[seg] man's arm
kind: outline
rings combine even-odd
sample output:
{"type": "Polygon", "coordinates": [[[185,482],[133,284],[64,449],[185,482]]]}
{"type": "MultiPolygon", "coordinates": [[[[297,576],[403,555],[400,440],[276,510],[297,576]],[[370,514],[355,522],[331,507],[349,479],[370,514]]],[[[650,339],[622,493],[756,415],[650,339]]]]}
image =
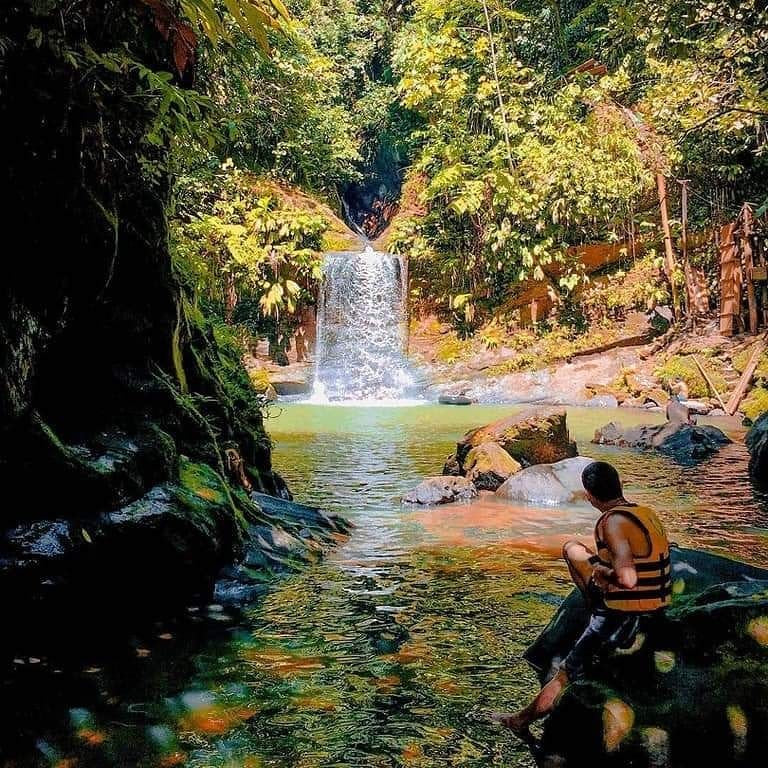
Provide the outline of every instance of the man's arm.
{"type": "Polygon", "coordinates": [[[637,585],[637,573],[630,543],[627,533],[626,525],[631,525],[631,522],[617,514],[609,517],[605,523],[604,532],[606,543],[612,554],[613,568],[613,576],[610,581],[621,588],[632,589],[637,585]]]}

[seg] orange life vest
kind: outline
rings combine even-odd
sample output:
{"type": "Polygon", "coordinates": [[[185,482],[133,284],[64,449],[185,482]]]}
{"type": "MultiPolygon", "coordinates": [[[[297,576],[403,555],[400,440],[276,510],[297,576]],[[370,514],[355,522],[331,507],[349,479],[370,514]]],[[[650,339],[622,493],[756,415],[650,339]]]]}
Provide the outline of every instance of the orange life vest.
{"type": "Polygon", "coordinates": [[[630,590],[612,584],[603,595],[606,608],[619,611],[635,613],[653,612],[668,606],[671,602],[672,586],[668,539],[662,525],[653,509],[644,506],[623,504],[606,511],[598,520],[595,527],[595,542],[600,564],[613,568],[612,555],[603,537],[602,528],[608,517],[614,514],[619,514],[632,520],[644,533],[647,543],[647,552],[642,555],[633,552],[634,563],[638,578],[636,586],[630,590]]]}

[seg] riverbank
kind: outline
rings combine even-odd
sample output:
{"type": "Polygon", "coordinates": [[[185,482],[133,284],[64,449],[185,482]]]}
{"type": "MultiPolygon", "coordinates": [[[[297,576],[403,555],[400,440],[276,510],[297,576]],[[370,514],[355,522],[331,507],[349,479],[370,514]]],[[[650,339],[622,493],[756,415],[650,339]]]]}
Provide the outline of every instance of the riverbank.
{"type": "MultiPolygon", "coordinates": [[[[478,403],[533,403],[597,407],[621,407],[663,410],[677,381],[684,382],[695,413],[725,416],[723,406],[737,386],[758,341],[754,336],[721,337],[711,321],[697,332],[683,331],[665,336],[652,331],[645,313],[634,313],[627,321],[573,340],[556,331],[524,331],[512,336],[489,336],[481,331],[472,338],[460,340],[453,329],[432,316],[411,322],[408,356],[423,383],[422,396],[426,402],[436,402],[440,396],[464,395],[478,403]]],[[[315,364],[310,360],[280,366],[269,360],[265,347],[244,360],[255,384],[261,391],[271,387],[273,395],[304,399],[311,393],[315,364]]],[[[751,385],[736,411],[736,418],[754,420],[768,408],[768,354],[759,359],[751,385]]]]}
{"type": "MultiPolygon", "coordinates": [[[[516,406],[476,405],[460,408],[432,404],[398,408],[321,406],[281,402],[264,421],[275,446],[273,459],[297,497],[355,524],[351,537],[323,558],[269,580],[242,613],[214,604],[191,604],[182,618],[127,626],[120,639],[105,640],[97,606],[88,605],[96,627],[89,641],[73,646],[66,632],[49,655],[19,658],[3,670],[2,689],[10,713],[3,721],[4,756],[23,768],[42,765],[119,766],[213,768],[282,765],[287,758],[310,768],[334,764],[357,767],[397,763],[425,768],[458,761],[532,768],[533,760],[522,743],[482,721],[484,711],[520,707],[538,686],[535,675],[521,657],[570,589],[558,555],[565,537],[589,537],[595,514],[584,504],[545,507],[480,498],[477,502],[423,510],[401,507],[399,497],[420,479],[439,468],[463,432],[518,410],[516,406]]],[[[568,427],[582,454],[607,459],[620,469],[632,498],[661,508],[675,541],[767,566],[768,499],[748,479],[742,429],[737,423],[725,428],[735,442],[695,470],[679,466],[663,456],[588,444],[596,427],[615,418],[630,424],[661,420],[664,416],[635,409],[568,408],[568,427]]]]}

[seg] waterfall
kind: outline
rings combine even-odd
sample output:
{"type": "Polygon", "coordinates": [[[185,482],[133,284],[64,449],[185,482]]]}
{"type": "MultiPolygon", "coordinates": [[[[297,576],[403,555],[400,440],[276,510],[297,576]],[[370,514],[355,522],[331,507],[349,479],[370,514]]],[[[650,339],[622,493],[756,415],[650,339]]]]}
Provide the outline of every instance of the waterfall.
{"type": "Polygon", "coordinates": [[[369,245],[363,252],[338,252],[326,254],[323,280],[318,309],[316,367],[312,398],[316,402],[349,401],[386,401],[412,398],[416,393],[417,383],[406,357],[407,327],[406,303],[407,291],[404,263],[401,257],[374,251],[369,245]]]}

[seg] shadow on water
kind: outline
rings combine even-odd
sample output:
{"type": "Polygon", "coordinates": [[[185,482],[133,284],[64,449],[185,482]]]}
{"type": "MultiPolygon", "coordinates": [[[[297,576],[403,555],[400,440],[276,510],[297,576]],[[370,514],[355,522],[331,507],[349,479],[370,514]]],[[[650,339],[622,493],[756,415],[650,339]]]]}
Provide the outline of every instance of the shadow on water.
{"type": "MultiPolygon", "coordinates": [[[[228,616],[216,607],[194,607],[182,620],[117,632],[107,641],[98,628],[98,605],[90,643],[82,644],[66,625],[40,658],[19,657],[3,673],[2,765],[68,768],[98,766],[353,766],[534,765],[525,746],[483,722],[483,712],[520,706],[536,688],[535,676],[520,658],[568,589],[566,575],[555,555],[563,536],[588,535],[595,515],[585,507],[537,509],[488,501],[433,510],[411,510],[400,507],[399,496],[426,475],[438,473],[457,436],[468,428],[510,412],[511,408],[341,408],[295,405],[268,422],[276,444],[275,464],[284,471],[297,497],[346,515],[357,525],[353,537],[321,563],[276,582],[271,592],[240,616],[228,616]]],[[[573,411],[570,422],[583,453],[615,462],[634,498],[654,504],[666,516],[673,538],[768,565],[765,543],[768,520],[767,498],[746,480],[746,453],[738,441],[698,469],[676,467],[667,459],[586,445],[593,429],[615,414],[573,411]]],[[[620,413],[622,420],[647,420],[648,415],[620,413]]]]}

